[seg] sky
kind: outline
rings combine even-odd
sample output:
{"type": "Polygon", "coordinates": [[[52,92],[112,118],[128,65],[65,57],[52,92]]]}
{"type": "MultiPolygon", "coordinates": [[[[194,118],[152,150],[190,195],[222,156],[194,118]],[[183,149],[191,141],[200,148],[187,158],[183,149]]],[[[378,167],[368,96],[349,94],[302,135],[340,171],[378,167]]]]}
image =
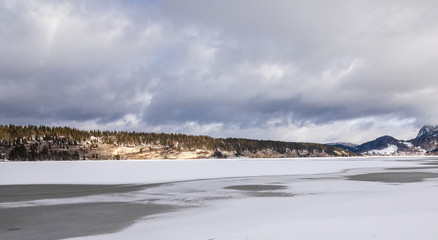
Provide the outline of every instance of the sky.
{"type": "Polygon", "coordinates": [[[346,0],[320,1],[272,0],[268,1],[252,0],[157,0],[35,1],[2,0],[0,4],[0,124],[66,126],[84,129],[119,130],[151,132],[181,133],[197,135],[327,143],[332,142],[364,143],[383,135],[390,135],[400,139],[412,139],[424,124],[438,125],[438,19],[436,1],[373,0],[355,1],[346,0]]]}

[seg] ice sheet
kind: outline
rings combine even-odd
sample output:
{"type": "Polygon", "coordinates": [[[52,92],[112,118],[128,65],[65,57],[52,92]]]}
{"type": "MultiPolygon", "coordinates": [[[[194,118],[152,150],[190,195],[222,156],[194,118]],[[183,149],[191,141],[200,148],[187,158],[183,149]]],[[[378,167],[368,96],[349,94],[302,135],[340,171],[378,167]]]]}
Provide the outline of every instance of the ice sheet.
{"type": "Polygon", "coordinates": [[[337,172],[352,168],[389,167],[415,166],[415,163],[406,158],[375,158],[314,158],[282,159],[243,159],[221,160],[202,159],[198,160],[139,160],[107,161],[55,161],[33,162],[0,162],[0,185],[13,184],[111,184],[152,183],[198,179],[252,176],[282,175],[311,174],[337,172]]]}
{"type": "Polygon", "coordinates": [[[115,233],[74,238],[90,240],[107,239],[212,239],[219,240],[242,239],[376,239],[438,239],[436,224],[438,218],[437,195],[438,178],[420,178],[411,182],[395,181],[387,182],[371,179],[386,172],[396,172],[400,177],[414,172],[438,173],[436,168],[413,168],[436,162],[435,158],[421,157],[371,157],[365,158],[272,159],[202,160],[143,161],[40,162],[0,163],[0,178],[2,184],[133,184],[168,183],[132,192],[63,199],[46,199],[27,202],[3,204],[3,207],[48,206],[76,203],[81,204],[92,201],[146,204],[181,207],[177,211],[138,221],[133,225],[115,233]],[[370,173],[379,173],[357,181],[348,176],[370,173]]]}

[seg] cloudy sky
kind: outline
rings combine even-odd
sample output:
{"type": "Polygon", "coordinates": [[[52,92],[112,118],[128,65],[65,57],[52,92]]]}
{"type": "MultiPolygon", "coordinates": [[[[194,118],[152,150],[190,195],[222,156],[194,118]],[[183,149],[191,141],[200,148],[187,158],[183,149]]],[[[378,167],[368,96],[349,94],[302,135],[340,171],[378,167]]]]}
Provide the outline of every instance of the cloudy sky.
{"type": "Polygon", "coordinates": [[[402,139],[412,139],[423,124],[438,124],[438,18],[436,1],[372,0],[361,1],[339,0],[330,1],[254,0],[228,0],[70,1],[18,1],[2,0],[0,4],[0,124],[66,125],[83,129],[100,129],[198,134],[220,137],[240,137],[275,140],[325,142],[345,141],[359,143],[387,134],[402,139]]]}

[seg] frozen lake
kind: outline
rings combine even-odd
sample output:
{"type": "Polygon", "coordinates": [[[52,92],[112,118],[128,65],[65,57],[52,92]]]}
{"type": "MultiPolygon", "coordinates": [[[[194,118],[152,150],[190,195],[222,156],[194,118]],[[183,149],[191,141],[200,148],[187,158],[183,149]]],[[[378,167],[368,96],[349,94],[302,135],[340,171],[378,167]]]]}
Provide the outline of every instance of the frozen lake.
{"type": "Polygon", "coordinates": [[[386,158],[243,159],[233,160],[106,161],[57,162],[0,162],[0,239],[204,239],[373,239],[438,239],[436,224],[438,220],[438,157],[391,157],[386,158]]]}

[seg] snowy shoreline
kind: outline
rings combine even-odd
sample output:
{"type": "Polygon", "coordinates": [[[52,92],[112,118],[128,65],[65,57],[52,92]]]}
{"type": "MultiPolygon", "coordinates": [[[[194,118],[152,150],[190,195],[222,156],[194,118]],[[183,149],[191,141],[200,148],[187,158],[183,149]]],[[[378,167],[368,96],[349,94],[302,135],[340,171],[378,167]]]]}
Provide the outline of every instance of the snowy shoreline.
{"type": "Polygon", "coordinates": [[[432,159],[434,157],[363,157],[343,158],[295,158],[287,159],[283,158],[275,159],[219,159],[173,160],[131,160],[67,161],[16,162],[0,162],[0,185],[21,184],[118,184],[153,183],[177,181],[196,179],[252,176],[283,175],[310,174],[336,172],[351,168],[380,167],[408,167],[416,165],[413,160],[432,159]]]}

